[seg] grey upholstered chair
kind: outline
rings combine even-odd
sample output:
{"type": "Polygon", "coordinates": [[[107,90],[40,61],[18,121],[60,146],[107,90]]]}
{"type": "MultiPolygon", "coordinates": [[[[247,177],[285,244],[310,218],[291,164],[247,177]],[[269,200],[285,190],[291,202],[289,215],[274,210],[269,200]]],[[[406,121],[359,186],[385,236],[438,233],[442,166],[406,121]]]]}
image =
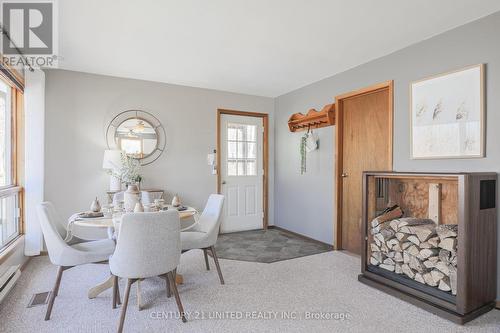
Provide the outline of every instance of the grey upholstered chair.
{"type": "Polygon", "coordinates": [[[210,269],[208,259],[208,251],[210,251],[214,260],[221,284],[224,284],[224,281],[216,252],[214,246],[216,243],[219,231],[221,220],[220,218],[224,201],[224,196],[217,194],[211,194],[208,200],[204,210],[195,226],[186,231],[181,232],[181,241],[182,251],[185,252],[194,249],[202,249],[204,253],[206,268],[208,270],[210,269]]]}
{"type": "Polygon", "coordinates": [[[109,260],[111,272],[114,276],[113,299],[113,307],[116,307],[116,301],[118,294],[118,277],[128,279],[122,306],[118,332],[123,330],[131,286],[135,282],[147,278],[159,276],[166,276],[167,286],[167,296],[170,297],[170,290],[173,291],[182,320],[186,321],[182,305],[175,282],[175,272],[180,260],[181,249],[180,244],[180,221],[178,212],[174,210],[149,213],[130,213],[123,215],[120,225],[117,241],[116,250],[109,260]]]}
{"type": "Polygon", "coordinates": [[[50,202],[45,202],[37,205],[37,211],[48,252],[51,263],[58,266],[56,281],[50,296],[45,318],[45,320],[49,320],[54,302],[55,298],[58,293],[63,271],[72,267],[92,263],[97,263],[107,261],[109,257],[114,251],[115,245],[114,241],[108,239],[78,243],[73,245],[69,245],[64,241],[65,229],[58,221],[54,207],[50,202]]]}

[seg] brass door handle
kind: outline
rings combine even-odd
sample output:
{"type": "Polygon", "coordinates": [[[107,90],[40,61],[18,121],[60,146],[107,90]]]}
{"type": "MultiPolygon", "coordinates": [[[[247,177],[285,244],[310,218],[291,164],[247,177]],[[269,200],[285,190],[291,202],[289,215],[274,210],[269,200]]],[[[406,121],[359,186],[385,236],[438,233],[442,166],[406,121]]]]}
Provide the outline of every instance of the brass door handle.
{"type": "Polygon", "coordinates": [[[348,174],[344,172],[344,173],[341,174],[341,177],[345,178],[348,177],[348,174]]]}
{"type": "Polygon", "coordinates": [[[222,181],[222,183],[220,184],[225,185],[226,183],[226,181],[222,181]]]}

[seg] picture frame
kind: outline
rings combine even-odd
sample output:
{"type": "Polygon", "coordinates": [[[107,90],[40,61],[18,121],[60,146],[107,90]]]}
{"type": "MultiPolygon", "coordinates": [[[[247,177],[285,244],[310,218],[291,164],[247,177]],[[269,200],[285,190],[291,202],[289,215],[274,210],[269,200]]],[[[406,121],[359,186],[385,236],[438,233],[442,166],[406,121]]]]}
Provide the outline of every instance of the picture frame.
{"type": "Polygon", "coordinates": [[[410,86],[410,139],[411,159],[443,159],[466,158],[483,158],[485,154],[485,68],[485,64],[477,64],[446,73],[440,74],[412,82],[410,86]]]}

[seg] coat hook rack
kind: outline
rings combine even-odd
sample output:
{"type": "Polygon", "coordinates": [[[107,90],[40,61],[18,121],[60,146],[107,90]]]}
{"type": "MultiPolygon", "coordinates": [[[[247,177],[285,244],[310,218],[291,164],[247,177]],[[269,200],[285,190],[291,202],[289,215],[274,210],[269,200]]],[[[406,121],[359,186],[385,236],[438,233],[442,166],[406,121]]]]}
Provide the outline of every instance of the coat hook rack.
{"type": "Polygon", "coordinates": [[[296,113],[291,116],[288,121],[288,125],[291,132],[301,131],[307,129],[315,129],[335,125],[335,104],[329,104],[324,106],[320,112],[314,109],[309,110],[306,115],[300,113],[296,113]]]}

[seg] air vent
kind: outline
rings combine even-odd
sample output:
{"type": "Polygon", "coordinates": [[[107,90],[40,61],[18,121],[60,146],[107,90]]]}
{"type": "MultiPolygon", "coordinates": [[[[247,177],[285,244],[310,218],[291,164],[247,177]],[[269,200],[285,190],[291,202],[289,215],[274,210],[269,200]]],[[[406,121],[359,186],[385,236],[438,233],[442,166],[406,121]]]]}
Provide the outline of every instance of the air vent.
{"type": "Polygon", "coordinates": [[[36,306],[47,304],[49,299],[50,295],[51,292],[43,292],[41,293],[37,293],[33,295],[27,307],[28,308],[30,308],[36,306]]]}

